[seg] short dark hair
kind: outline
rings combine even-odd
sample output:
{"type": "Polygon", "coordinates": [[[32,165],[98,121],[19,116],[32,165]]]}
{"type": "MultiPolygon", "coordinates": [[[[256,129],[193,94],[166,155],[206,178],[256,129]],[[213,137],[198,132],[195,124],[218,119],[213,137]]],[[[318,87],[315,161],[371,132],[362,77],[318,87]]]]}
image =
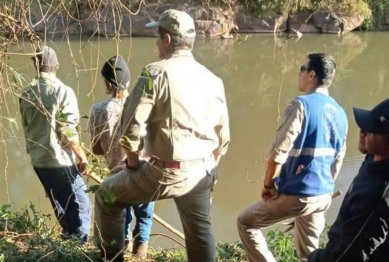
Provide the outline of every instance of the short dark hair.
{"type": "Polygon", "coordinates": [[[324,85],[329,86],[332,82],[334,78],[336,69],[336,64],[335,60],[331,55],[324,53],[313,53],[308,55],[309,63],[308,65],[309,69],[314,71],[319,85],[324,85]]]}
{"type": "Polygon", "coordinates": [[[195,38],[193,37],[184,37],[174,34],[170,32],[164,28],[160,26],[158,28],[158,34],[161,39],[165,34],[169,34],[171,36],[172,40],[172,44],[173,46],[176,50],[181,49],[192,49],[193,47],[195,38]]]}

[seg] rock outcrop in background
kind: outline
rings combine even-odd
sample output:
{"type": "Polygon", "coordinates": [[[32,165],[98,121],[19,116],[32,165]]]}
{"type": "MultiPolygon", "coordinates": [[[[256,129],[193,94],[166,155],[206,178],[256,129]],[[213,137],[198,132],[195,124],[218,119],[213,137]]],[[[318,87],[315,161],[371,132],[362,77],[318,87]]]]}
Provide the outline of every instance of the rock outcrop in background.
{"type": "MultiPolygon", "coordinates": [[[[328,33],[332,34],[351,31],[361,26],[365,18],[361,16],[348,17],[338,13],[334,13],[324,10],[320,10],[312,12],[299,12],[293,15],[256,16],[241,6],[227,7],[205,6],[201,4],[173,4],[168,2],[144,5],[137,13],[131,13],[128,9],[114,7],[110,4],[102,5],[97,8],[80,2],[77,14],[70,14],[78,19],[69,18],[69,12],[59,12],[42,21],[42,16],[32,14],[29,20],[36,33],[60,34],[80,34],[84,36],[98,35],[110,37],[117,36],[156,36],[156,30],[145,28],[145,24],[151,21],[158,20],[158,16],[166,9],[171,8],[183,10],[189,13],[195,20],[198,37],[216,37],[229,38],[234,33],[279,33],[297,30],[303,33],[328,33]]],[[[389,15],[382,21],[389,27],[389,15]]]]}

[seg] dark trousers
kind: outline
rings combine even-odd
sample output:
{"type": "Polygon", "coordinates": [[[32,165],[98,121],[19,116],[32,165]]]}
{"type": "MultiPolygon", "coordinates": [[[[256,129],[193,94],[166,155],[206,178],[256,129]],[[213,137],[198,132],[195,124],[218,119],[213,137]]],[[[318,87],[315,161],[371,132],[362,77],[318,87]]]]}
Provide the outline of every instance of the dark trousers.
{"type": "Polygon", "coordinates": [[[86,240],[90,232],[91,220],[91,205],[88,195],[85,191],[87,188],[78,170],[74,165],[69,167],[53,168],[34,168],[34,169],[46,192],[53,208],[62,230],[63,235],[77,235],[86,240]]]}

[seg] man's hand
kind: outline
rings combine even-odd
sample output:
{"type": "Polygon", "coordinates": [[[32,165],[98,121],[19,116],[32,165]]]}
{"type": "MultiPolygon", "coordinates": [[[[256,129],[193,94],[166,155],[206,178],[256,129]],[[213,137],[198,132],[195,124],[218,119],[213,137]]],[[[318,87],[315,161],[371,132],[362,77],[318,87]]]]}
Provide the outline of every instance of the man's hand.
{"type": "Polygon", "coordinates": [[[77,164],[77,167],[79,171],[82,175],[86,175],[86,168],[88,164],[87,160],[85,160],[81,159],[77,164]]]}
{"type": "Polygon", "coordinates": [[[261,194],[264,201],[270,200],[274,200],[278,198],[279,197],[279,193],[277,189],[274,187],[272,188],[263,188],[262,190],[262,194],[261,194]]]}

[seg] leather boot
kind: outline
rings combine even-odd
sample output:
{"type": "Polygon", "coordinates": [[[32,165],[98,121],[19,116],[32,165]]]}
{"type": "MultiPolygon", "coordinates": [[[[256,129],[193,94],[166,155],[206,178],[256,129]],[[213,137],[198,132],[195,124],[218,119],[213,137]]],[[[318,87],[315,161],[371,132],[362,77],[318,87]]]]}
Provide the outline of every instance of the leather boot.
{"type": "Polygon", "coordinates": [[[137,241],[135,241],[133,245],[132,253],[136,256],[142,259],[145,259],[147,256],[148,246],[148,242],[141,243],[137,241]]]}

